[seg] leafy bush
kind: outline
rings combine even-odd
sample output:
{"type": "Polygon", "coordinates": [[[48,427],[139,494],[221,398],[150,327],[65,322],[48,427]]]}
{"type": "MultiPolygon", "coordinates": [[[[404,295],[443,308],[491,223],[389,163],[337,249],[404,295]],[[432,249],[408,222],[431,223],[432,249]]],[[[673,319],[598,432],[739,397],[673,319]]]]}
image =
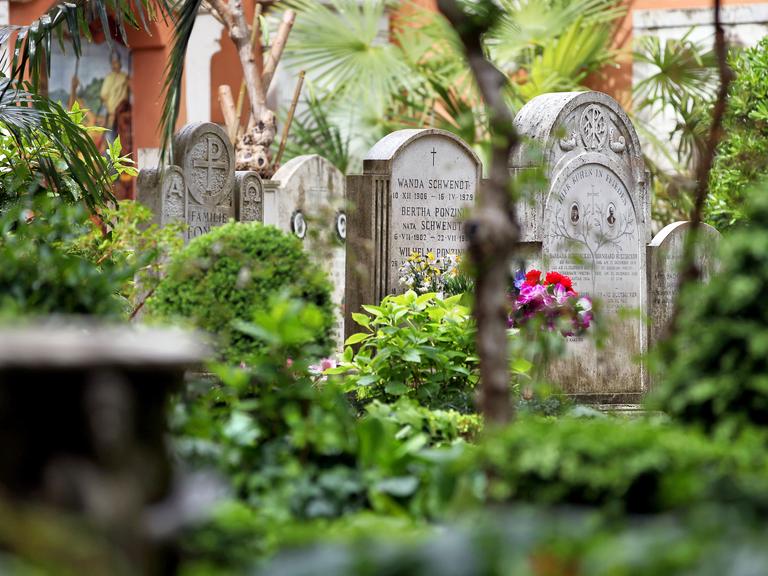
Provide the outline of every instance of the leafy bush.
{"type": "Polygon", "coordinates": [[[768,534],[763,526],[754,527],[739,521],[726,509],[707,511],[681,518],[655,517],[616,522],[589,511],[551,510],[529,507],[518,507],[500,513],[472,515],[468,521],[453,523],[436,531],[427,538],[398,539],[396,532],[377,525],[366,533],[353,535],[341,541],[318,531],[311,545],[288,549],[253,573],[259,576],[304,576],[312,574],[333,574],[337,576],[387,576],[394,575],[425,576],[448,574],[455,576],[557,576],[578,575],[601,576],[722,576],[748,576],[768,573],[768,556],[764,543],[768,534]]]}
{"type": "Polygon", "coordinates": [[[238,363],[265,348],[263,334],[246,333],[234,327],[236,321],[249,321],[257,310],[263,310],[272,295],[281,291],[315,305],[322,315],[322,322],[315,333],[315,340],[326,352],[331,348],[333,320],[329,283],[321,269],[312,263],[297,239],[269,226],[231,222],[193,240],[175,256],[167,268],[167,277],[159,284],[155,293],[146,303],[151,315],[165,319],[187,319],[200,328],[212,333],[219,339],[221,356],[229,362],[238,363]]]}
{"type": "Polygon", "coordinates": [[[723,124],[724,137],[718,148],[709,183],[709,195],[706,208],[707,219],[713,225],[722,230],[745,218],[744,208],[745,194],[750,185],[768,174],[765,159],[768,154],[768,36],[755,46],[731,54],[730,64],[735,76],[730,88],[728,105],[723,124]]]}
{"type": "Polygon", "coordinates": [[[345,386],[363,402],[378,399],[388,403],[406,395],[427,408],[453,409],[463,412],[471,411],[475,384],[478,379],[478,359],[475,353],[475,329],[469,308],[460,304],[460,294],[443,300],[433,292],[417,296],[415,292],[409,291],[402,295],[385,297],[379,306],[363,306],[370,315],[355,313],[352,318],[366,331],[348,337],[346,345],[361,344],[356,354],[348,347],[339,366],[328,373],[348,373],[344,380],[345,386]]]}
{"type": "Polygon", "coordinates": [[[768,421],[768,269],[768,199],[762,185],[749,194],[748,227],[732,231],[721,243],[721,270],[706,284],[689,285],[683,297],[677,333],[659,351],[663,369],[662,384],[658,387],[653,404],[680,421],[698,424],[710,430],[717,428],[731,432],[752,424],[762,426],[768,421]]]}
{"type": "Polygon", "coordinates": [[[441,514],[456,476],[442,470],[458,457],[459,430],[470,431],[477,419],[441,413],[430,419],[428,414],[413,406],[389,407],[378,405],[360,419],[345,395],[331,381],[319,386],[308,369],[320,348],[315,341],[315,332],[324,326],[324,312],[302,301],[273,298],[264,310],[256,312],[252,322],[240,324],[241,329],[266,335],[261,353],[252,355],[248,368],[216,367],[220,382],[202,381],[190,385],[175,403],[172,417],[176,452],[190,466],[215,466],[229,478],[240,503],[228,507],[229,513],[189,537],[200,543],[252,539],[247,548],[257,554],[267,553],[281,531],[301,521],[332,519],[370,510],[385,516],[407,516],[417,519],[441,514]],[[436,445],[451,443],[444,449],[436,445]]]}
{"type": "Polygon", "coordinates": [[[3,263],[0,269],[0,309],[5,316],[39,316],[51,314],[82,314],[117,317],[127,311],[127,302],[117,295],[122,285],[131,278],[136,269],[125,263],[104,261],[99,267],[71,251],[70,244],[87,230],[88,215],[82,205],[66,205],[53,198],[41,197],[32,202],[16,203],[0,216],[0,259],[3,263]]]}
{"type": "Polygon", "coordinates": [[[161,269],[170,256],[180,249],[183,244],[182,234],[184,224],[176,222],[161,227],[156,224],[150,224],[152,217],[151,211],[140,203],[129,200],[122,200],[116,208],[102,209],[99,214],[99,220],[91,219],[86,221],[88,232],[72,241],[71,250],[100,266],[105,262],[136,270],[136,274],[129,278],[121,290],[122,296],[134,306],[143,304],[142,296],[153,292],[161,278],[161,269]]]}
{"type": "Polygon", "coordinates": [[[473,467],[489,470],[488,496],[492,500],[547,504],[571,504],[599,506],[610,512],[652,513],[719,501],[734,505],[740,502],[750,511],[761,509],[764,515],[768,510],[768,476],[764,456],[765,436],[747,435],[734,442],[716,442],[696,430],[644,421],[634,421],[604,417],[590,419],[567,417],[557,420],[530,417],[520,420],[481,444],[473,467]]]}

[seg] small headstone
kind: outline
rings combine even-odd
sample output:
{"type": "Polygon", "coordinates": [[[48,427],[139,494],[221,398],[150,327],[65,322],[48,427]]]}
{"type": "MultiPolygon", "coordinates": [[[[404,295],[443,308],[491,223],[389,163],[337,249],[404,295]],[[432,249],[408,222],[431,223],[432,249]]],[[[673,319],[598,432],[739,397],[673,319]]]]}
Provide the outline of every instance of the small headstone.
{"type": "Polygon", "coordinates": [[[363,175],[347,176],[347,196],[350,206],[347,251],[346,284],[346,312],[345,325],[349,334],[356,328],[350,314],[359,311],[362,304],[377,304],[385,295],[402,292],[403,288],[399,284],[399,269],[411,253],[433,253],[437,258],[464,250],[465,242],[461,219],[463,209],[473,204],[481,176],[481,163],[476,154],[459,138],[450,132],[434,129],[407,129],[391,133],[375,144],[364,160],[363,175]]]}
{"type": "Polygon", "coordinates": [[[233,148],[224,130],[216,124],[199,122],[187,125],[173,138],[174,164],[160,169],[140,170],[137,186],[137,199],[152,209],[156,223],[161,225],[180,220],[186,222],[188,226],[184,239],[189,240],[208,232],[213,227],[221,225],[233,218],[239,221],[261,221],[263,217],[263,187],[258,173],[249,171],[235,172],[235,156],[233,148]]]}
{"type": "MultiPolygon", "coordinates": [[[[684,248],[691,222],[684,221],[672,223],[661,230],[653,239],[647,248],[649,293],[650,341],[651,347],[663,337],[673,314],[677,298],[684,248]]],[[[694,254],[698,268],[701,272],[701,279],[706,282],[717,270],[717,251],[721,235],[715,228],[705,223],[700,223],[697,233],[697,241],[694,254]]]]}
{"type": "Polygon", "coordinates": [[[272,180],[279,182],[274,201],[269,203],[269,210],[265,215],[264,221],[300,238],[306,250],[328,274],[333,286],[332,298],[336,309],[336,336],[339,343],[343,343],[343,336],[346,244],[345,176],[330,162],[319,155],[304,155],[293,158],[282,166],[273,176],[272,180]]]}
{"type": "Polygon", "coordinates": [[[630,121],[618,103],[607,95],[596,92],[543,94],[527,103],[515,118],[516,128],[526,140],[510,158],[513,174],[543,166],[550,185],[538,195],[532,204],[521,206],[522,241],[528,249],[532,245],[539,247],[536,263],[545,270],[554,270],[570,276],[579,292],[600,301],[600,320],[607,333],[604,347],[598,349],[590,338],[569,338],[567,358],[556,363],[551,372],[551,378],[567,392],[592,403],[633,403],[647,388],[646,372],[638,360],[648,347],[643,317],[647,313],[646,246],[649,239],[649,220],[648,179],[637,135],[630,121]]]}

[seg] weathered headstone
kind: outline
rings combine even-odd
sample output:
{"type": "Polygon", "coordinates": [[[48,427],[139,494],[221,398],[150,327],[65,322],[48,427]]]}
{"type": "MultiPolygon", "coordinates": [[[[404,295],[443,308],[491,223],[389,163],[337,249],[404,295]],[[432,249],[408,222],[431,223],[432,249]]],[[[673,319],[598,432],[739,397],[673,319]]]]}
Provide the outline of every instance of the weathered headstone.
{"type": "Polygon", "coordinates": [[[386,295],[403,291],[399,281],[399,268],[413,251],[424,254],[431,252],[438,257],[463,251],[465,243],[461,220],[462,209],[473,204],[481,176],[481,163],[476,154],[459,138],[450,132],[434,129],[407,129],[391,133],[375,144],[364,159],[363,174],[347,176],[347,196],[349,203],[346,279],[346,307],[345,326],[348,334],[356,328],[350,314],[358,312],[362,304],[376,304],[386,295]]]}
{"type": "MultiPolygon", "coordinates": [[[[674,310],[678,292],[684,248],[691,222],[684,221],[670,224],[661,230],[653,239],[647,248],[648,274],[650,347],[662,338],[666,331],[674,310]]],[[[701,279],[706,282],[717,270],[717,249],[721,235],[716,229],[705,223],[700,223],[697,233],[697,240],[694,255],[698,267],[701,272],[701,279]]]]}
{"type": "Polygon", "coordinates": [[[335,306],[337,340],[342,342],[344,336],[343,319],[345,280],[346,235],[345,176],[330,162],[319,155],[306,155],[293,158],[282,166],[271,179],[279,182],[274,201],[269,203],[270,209],[265,213],[264,224],[273,224],[279,228],[300,238],[306,250],[328,274],[333,286],[332,298],[335,306]]]}
{"type": "Polygon", "coordinates": [[[185,240],[199,236],[233,218],[239,221],[261,221],[263,217],[263,187],[258,173],[249,171],[235,172],[235,156],[233,148],[224,130],[215,124],[201,122],[186,125],[173,139],[174,163],[161,169],[141,170],[137,184],[137,199],[152,209],[155,222],[161,225],[180,220],[188,224],[185,240]]]}
{"type": "Polygon", "coordinates": [[[648,179],[637,135],[628,117],[613,98],[598,92],[541,94],[524,106],[515,118],[516,127],[525,140],[512,156],[510,166],[513,173],[544,168],[550,184],[529,204],[521,206],[522,241],[527,248],[538,247],[537,263],[545,270],[554,270],[570,276],[579,292],[600,301],[601,324],[607,331],[605,345],[599,349],[589,338],[569,338],[567,357],[552,366],[551,376],[566,392],[593,403],[633,403],[647,388],[647,377],[638,357],[648,349],[644,318],[647,312],[646,245],[649,239],[648,179]]]}

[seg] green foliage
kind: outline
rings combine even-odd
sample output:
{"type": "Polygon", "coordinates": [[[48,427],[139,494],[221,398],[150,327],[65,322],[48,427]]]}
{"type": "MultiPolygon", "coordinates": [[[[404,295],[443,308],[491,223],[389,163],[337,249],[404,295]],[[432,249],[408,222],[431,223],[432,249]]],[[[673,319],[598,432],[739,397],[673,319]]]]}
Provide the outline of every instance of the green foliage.
{"type": "Polygon", "coordinates": [[[692,284],[682,295],[682,304],[677,331],[659,352],[662,362],[662,383],[657,392],[655,400],[658,406],[676,419],[701,425],[709,429],[724,427],[729,432],[751,425],[763,425],[768,419],[768,299],[768,197],[763,183],[752,190],[749,196],[749,204],[746,215],[750,222],[749,226],[733,230],[722,242],[720,255],[721,269],[707,284],[692,284]]]}
{"type": "Polygon", "coordinates": [[[150,210],[137,202],[123,199],[116,208],[108,208],[100,211],[100,221],[87,220],[88,232],[72,241],[70,249],[99,266],[107,261],[113,265],[137,271],[126,282],[119,292],[125,299],[133,304],[140,303],[143,295],[152,293],[160,281],[163,264],[183,246],[183,223],[172,223],[161,227],[156,224],[150,224],[153,215],[150,210]]]}
{"type": "Polygon", "coordinates": [[[356,313],[353,318],[365,331],[353,335],[345,342],[348,346],[361,344],[356,354],[351,347],[346,349],[342,363],[327,373],[348,373],[343,384],[363,402],[378,399],[388,402],[404,396],[412,398],[428,408],[453,409],[462,412],[471,412],[475,385],[478,379],[474,339],[475,331],[469,308],[460,304],[460,294],[443,300],[433,292],[418,296],[411,290],[402,295],[386,297],[379,306],[363,306],[368,314],[356,313]]]}
{"type": "MultiPolygon", "coordinates": [[[[318,103],[351,141],[352,164],[380,137],[394,129],[432,127],[449,130],[459,135],[484,158],[490,149],[490,134],[487,124],[487,114],[470,73],[457,33],[440,13],[410,4],[398,13],[391,32],[396,42],[388,42],[380,27],[386,4],[385,0],[334,0],[327,4],[307,0],[292,0],[288,5],[300,11],[286,52],[290,66],[307,70],[309,77],[319,89],[318,103]]],[[[614,59],[610,45],[616,20],[626,12],[615,0],[580,0],[567,2],[542,0],[504,1],[496,3],[462,2],[465,13],[496,22],[484,42],[492,61],[511,78],[505,89],[507,99],[514,108],[543,92],[580,89],[588,74],[614,59]]]]}
{"type": "Polygon", "coordinates": [[[237,321],[250,321],[256,311],[264,310],[271,296],[281,291],[315,305],[322,316],[322,322],[315,334],[315,340],[326,353],[330,349],[333,318],[329,283],[322,271],[310,261],[297,239],[269,226],[231,222],[193,240],[175,256],[167,268],[167,274],[147,303],[148,312],[157,318],[186,320],[218,337],[221,358],[236,364],[248,360],[249,355],[257,353],[266,345],[265,334],[240,330],[235,325],[237,321]]]}
{"type": "Polygon", "coordinates": [[[768,154],[768,36],[756,46],[731,54],[730,64],[735,76],[730,88],[728,105],[723,122],[724,137],[719,146],[709,181],[710,191],[706,207],[706,220],[718,229],[723,230],[746,217],[744,209],[745,193],[749,186],[768,174],[765,159],[768,154]]]}
{"type": "Polygon", "coordinates": [[[63,199],[72,202],[82,201],[93,210],[105,206],[112,197],[112,183],[121,173],[136,174],[130,159],[120,156],[121,146],[118,138],[109,148],[106,155],[101,155],[94,144],[91,132],[103,130],[84,126],[84,113],[75,105],[71,112],[66,112],[59,104],[26,91],[0,77],[0,207],[40,192],[54,192],[63,199]]]}
{"type": "Polygon", "coordinates": [[[714,442],[699,431],[639,420],[635,421],[603,416],[591,419],[566,417],[558,420],[535,418],[524,418],[483,443],[473,467],[490,470],[489,498],[493,501],[509,501],[546,504],[569,504],[599,506],[612,513],[656,513],[716,501],[728,502],[732,507],[741,504],[747,510],[766,509],[768,493],[767,471],[763,456],[765,436],[748,435],[734,442],[714,442]]]}
{"type": "Polygon", "coordinates": [[[383,529],[320,545],[316,538],[311,547],[289,549],[254,573],[258,576],[305,576],[311,574],[333,574],[337,576],[431,576],[435,574],[449,574],[453,576],[555,576],[578,575],[601,576],[722,576],[748,576],[768,573],[768,557],[764,544],[767,535],[764,526],[752,526],[741,523],[727,509],[707,510],[681,518],[669,517],[638,518],[628,522],[614,522],[589,511],[552,510],[530,507],[517,507],[492,514],[477,514],[436,531],[427,538],[413,538],[404,542],[383,529]]]}
{"type": "Polygon", "coordinates": [[[302,522],[317,522],[369,511],[385,516],[420,518],[439,515],[454,480],[442,470],[458,457],[459,433],[470,433],[477,428],[477,419],[446,413],[430,414],[408,403],[392,407],[377,405],[360,419],[344,394],[331,382],[317,384],[308,367],[320,350],[314,336],[323,326],[323,312],[313,305],[274,297],[265,310],[256,313],[252,322],[241,324],[244,330],[269,336],[260,354],[254,354],[247,369],[219,367],[215,370],[220,382],[201,381],[188,388],[174,405],[173,424],[176,451],[189,466],[212,465],[227,475],[241,503],[228,505],[213,523],[190,535],[190,541],[209,560],[227,564],[271,551],[286,530],[302,522]],[[216,550],[221,543],[237,543],[237,550],[216,550]]]}
{"type": "Polygon", "coordinates": [[[13,204],[0,217],[0,258],[4,264],[0,268],[0,308],[4,316],[40,316],[50,314],[88,314],[117,317],[126,310],[126,302],[118,297],[117,293],[122,285],[133,275],[134,268],[125,263],[105,261],[99,267],[73,252],[69,244],[86,231],[87,213],[81,205],[66,205],[53,198],[40,197],[31,202],[13,204]]]}

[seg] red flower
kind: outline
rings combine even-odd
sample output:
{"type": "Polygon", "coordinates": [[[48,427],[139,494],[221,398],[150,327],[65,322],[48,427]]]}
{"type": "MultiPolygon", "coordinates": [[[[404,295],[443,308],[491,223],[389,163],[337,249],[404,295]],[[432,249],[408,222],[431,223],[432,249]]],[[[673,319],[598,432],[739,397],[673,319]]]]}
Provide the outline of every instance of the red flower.
{"type": "Polygon", "coordinates": [[[570,278],[557,272],[547,272],[545,279],[545,285],[553,284],[554,285],[559,284],[563,286],[566,290],[572,290],[572,282],[570,278]]]}
{"type": "Polygon", "coordinates": [[[529,286],[533,286],[537,285],[540,281],[541,271],[533,269],[526,273],[526,277],[525,284],[529,286]]]}

